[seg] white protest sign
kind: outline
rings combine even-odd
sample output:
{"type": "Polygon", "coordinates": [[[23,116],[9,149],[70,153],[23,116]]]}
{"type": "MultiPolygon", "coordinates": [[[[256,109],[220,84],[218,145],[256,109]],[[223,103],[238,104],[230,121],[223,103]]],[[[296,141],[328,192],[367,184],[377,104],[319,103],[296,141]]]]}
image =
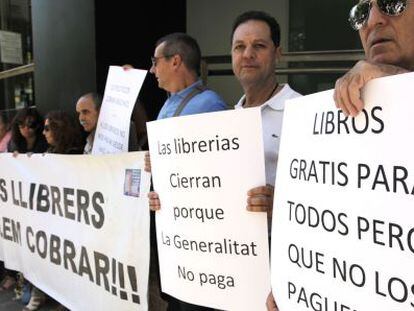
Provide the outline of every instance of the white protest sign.
{"type": "Polygon", "coordinates": [[[411,137],[414,130],[412,118],[414,114],[413,95],[414,74],[406,74],[375,80],[369,83],[364,94],[365,110],[355,118],[348,118],[335,108],[332,90],[289,101],[286,105],[276,184],[272,234],[272,288],[280,311],[313,310],[350,310],[367,311],[412,310],[414,306],[414,221],[414,148],[411,137]]]}
{"type": "Polygon", "coordinates": [[[93,145],[92,154],[114,154],[124,152],[128,152],[128,145],[130,125],[130,117],[140,90],[144,81],[147,71],[135,69],[124,69],[118,66],[110,66],[103,99],[98,121],[93,145]]]}
{"type": "Polygon", "coordinates": [[[162,207],[156,214],[157,235],[162,291],[189,303],[227,310],[264,310],[266,297],[270,290],[267,220],[266,214],[246,211],[247,190],[265,184],[264,158],[260,109],[243,109],[243,110],[219,112],[165,119],[147,123],[154,188],[159,194],[162,207]]]}
{"type": "Polygon", "coordinates": [[[0,257],[8,268],[23,272],[24,276],[37,287],[72,310],[147,310],[147,289],[149,266],[149,210],[147,196],[149,190],[150,178],[149,174],[143,171],[143,151],[113,156],[56,155],[52,154],[27,156],[21,155],[15,158],[10,154],[0,154],[0,257]]]}

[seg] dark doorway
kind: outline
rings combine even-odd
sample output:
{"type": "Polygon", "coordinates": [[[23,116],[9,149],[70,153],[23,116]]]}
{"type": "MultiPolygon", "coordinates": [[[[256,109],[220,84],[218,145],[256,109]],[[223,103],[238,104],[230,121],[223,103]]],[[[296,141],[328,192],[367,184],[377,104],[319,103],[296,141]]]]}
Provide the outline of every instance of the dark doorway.
{"type": "MultiPolygon", "coordinates": [[[[103,1],[95,0],[96,20],[96,50],[97,84],[98,92],[103,93],[109,65],[116,65],[131,64],[136,68],[149,70],[155,43],[157,39],[166,34],[179,31],[186,32],[186,0],[164,1],[146,1],[145,5],[139,1],[103,1]]],[[[143,102],[150,120],[154,119],[165,100],[167,94],[158,88],[157,83],[152,74],[148,73],[138,99],[143,102]]]]}

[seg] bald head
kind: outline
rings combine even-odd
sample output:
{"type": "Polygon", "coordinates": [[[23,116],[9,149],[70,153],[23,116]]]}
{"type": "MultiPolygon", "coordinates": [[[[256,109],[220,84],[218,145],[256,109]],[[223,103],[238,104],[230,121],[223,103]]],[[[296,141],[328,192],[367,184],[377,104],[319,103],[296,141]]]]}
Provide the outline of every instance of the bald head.
{"type": "Polygon", "coordinates": [[[86,132],[92,132],[96,129],[97,123],[99,116],[99,112],[101,104],[101,101],[98,95],[93,93],[88,93],[79,98],[76,104],[76,110],[78,114],[80,123],[86,132]]]}

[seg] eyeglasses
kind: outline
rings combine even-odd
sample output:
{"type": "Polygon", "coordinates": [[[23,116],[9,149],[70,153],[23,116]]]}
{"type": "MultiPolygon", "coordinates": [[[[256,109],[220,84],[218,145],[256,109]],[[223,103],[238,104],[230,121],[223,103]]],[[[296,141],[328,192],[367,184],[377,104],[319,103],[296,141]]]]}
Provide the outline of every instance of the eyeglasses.
{"type": "Polygon", "coordinates": [[[44,124],[44,131],[46,132],[50,131],[50,125],[46,124],[45,126],[44,124]]]}
{"type": "MultiPolygon", "coordinates": [[[[372,9],[373,4],[373,0],[362,0],[352,8],[349,15],[349,20],[351,27],[355,30],[360,30],[366,23],[369,17],[370,10],[372,9]]],[[[379,9],[382,13],[388,16],[398,16],[403,13],[407,6],[407,0],[377,0],[376,2],[379,9]]]]}
{"type": "Polygon", "coordinates": [[[36,122],[32,120],[28,120],[25,122],[22,121],[18,122],[18,123],[19,128],[23,128],[27,127],[25,128],[35,129],[37,126],[36,122]]]}
{"type": "Polygon", "coordinates": [[[153,56],[151,58],[152,66],[155,67],[157,66],[157,61],[160,59],[164,58],[168,58],[173,56],[176,54],[171,54],[173,55],[166,55],[157,57],[153,56]]]}

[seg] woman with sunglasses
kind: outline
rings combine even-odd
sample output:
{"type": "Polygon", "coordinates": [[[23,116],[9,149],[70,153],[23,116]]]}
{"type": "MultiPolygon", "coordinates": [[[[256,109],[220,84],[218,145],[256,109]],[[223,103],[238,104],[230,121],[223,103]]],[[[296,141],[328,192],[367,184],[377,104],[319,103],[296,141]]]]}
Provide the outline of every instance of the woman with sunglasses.
{"type": "MultiPolygon", "coordinates": [[[[45,152],[47,148],[47,144],[42,134],[42,124],[43,120],[35,108],[24,108],[17,113],[13,120],[11,127],[11,138],[7,145],[7,149],[9,152],[28,153],[40,153],[45,152]]],[[[17,274],[17,272],[5,269],[5,274],[6,276],[0,285],[0,291],[8,290],[12,288],[16,285],[16,294],[16,298],[20,298],[22,294],[22,285],[20,281],[18,285],[16,281],[22,279],[17,274]]]]}
{"type": "Polygon", "coordinates": [[[41,153],[47,151],[47,144],[45,139],[42,134],[43,126],[43,119],[35,108],[24,108],[17,113],[12,123],[12,137],[9,143],[8,148],[8,152],[29,153],[41,153]]]}
{"type": "MultiPolygon", "coordinates": [[[[48,153],[67,154],[83,154],[83,147],[80,128],[77,125],[68,114],[62,111],[53,111],[48,113],[44,122],[43,131],[43,135],[49,146],[46,152],[48,153]]],[[[47,295],[33,285],[31,287],[31,296],[29,302],[22,311],[32,311],[37,310],[47,301],[47,295]]],[[[64,306],[58,304],[55,310],[65,310],[64,306]]]]}
{"type": "MultiPolygon", "coordinates": [[[[8,147],[8,152],[27,153],[44,153],[47,149],[47,142],[42,134],[43,126],[43,119],[35,108],[24,108],[17,113],[12,122],[12,137],[8,147]]],[[[18,281],[19,281],[16,287],[16,299],[20,299],[24,303],[28,303],[23,310],[28,311],[37,310],[46,300],[45,294],[34,287],[31,289],[30,283],[24,280],[23,274],[19,273],[18,281]]]]}
{"type": "Polygon", "coordinates": [[[66,154],[83,154],[83,148],[82,137],[80,129],[71,117],[66,113],[62,111],[53,111],[48,113],[44,125],[43,133],[49,146],[47,152],[51,153],[66,154]]]}
{"type": "MultiPolygon", "coordinates": [[[[81,132],[79,127],[75,121],[66,113],[62,111],[53,111],[48,113],[44,122],[43,130],[43,134],[49,146],[46,152],[48,153],[65,154],[83,154],[83,145],[81,132]]],[[[46,300],[46,295],[36,287],[32,285],[31,297],[30,301],[22,311],[31,311],[36,310],[43,305],[46,300]]],[[[66,310],[65,306],[59,304],[52,310],[66,310]]]]}

